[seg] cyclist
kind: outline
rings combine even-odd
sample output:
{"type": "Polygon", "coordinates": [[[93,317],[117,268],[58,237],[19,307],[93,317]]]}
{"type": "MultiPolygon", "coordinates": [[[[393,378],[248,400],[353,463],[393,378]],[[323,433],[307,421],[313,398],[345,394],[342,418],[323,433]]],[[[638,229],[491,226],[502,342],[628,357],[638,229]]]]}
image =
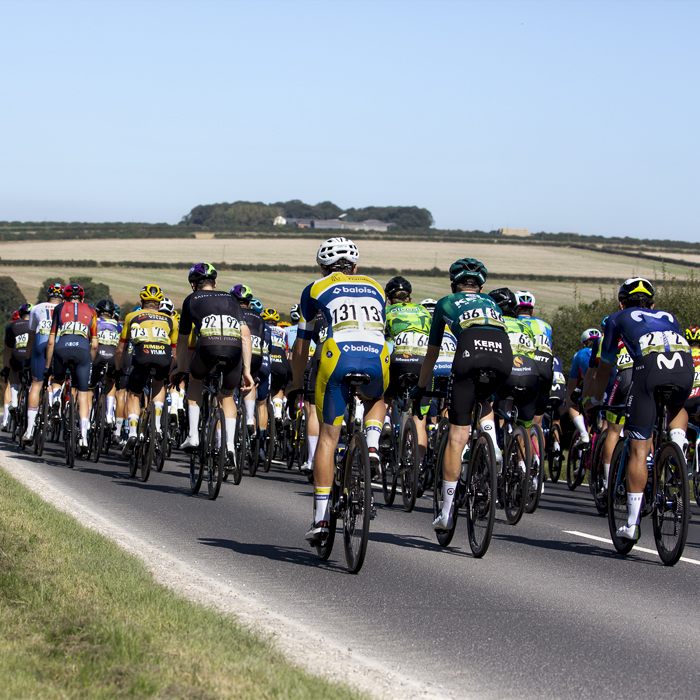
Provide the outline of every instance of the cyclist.
{"type": "MultiPolygon", "coordinates": [[[[184,378],[179,385],[168,383],[167,392],[170,398],[169,415],[169,421],[172,426],[177,423],[179,411],[184,411],[183,394],[181,392],[184,387],[184,378]]],[[[165,296],[159,307],[159,311],[172,317],[176,329],[179,328],[180,317],[174,307],[174,302],[165,296]]],[[[177,362],[173,368],[173,373],[177,368],[177,362]]]]}
{"type": "Polygon", "coordinates": [[[98,350],[97,319],[94,309],[82,301],[84,297],[84,289],[78,284],[73,283],[65,286],[62,293],[64,301],[55,308],[52,318],[52,324],[46,351],[45,373],[49,373],[53,358],[53,386],[54,394],[59,393],[66,374],[66,364],[75,363],[74,376],[75,380],[74,387],[78,392],[80,423],[79,451],[84,452],[88,446],[87,436],[90,422],[90,413],[91,403],[89,389],[89,383],[92,366],[98,350]]]}
{"type": "Polygon", "coordinates": [[[426,356],[422,366],[418,384],[411,392],[412,399],[419,398],[432,377],[434,367],[439,356],[446,324],[458,342],[451,371],[447,402],[450,429],[443,467],[443,509],[433,522],[433,528],[437,531],[450,530],[453,520],[452,505],[462,463],[462,456],[470,436],[472,412],[477,401],[481,402],[482,412],[480,424],[496,448],[494,416],[488,398],[510,375],[513,362],[505,324],[499,308],[491,298],[482,292],[488,274],[485,266],[475,258],[464,258],[453,263],[450,268],[451,293],[438,302],[433,317],[426,356]],[[486,381],[479,381],[480,370],[489,370],[483,377],[486,381]]]}
{"type": "Polygon", "coordinates": [[[679,323],[670,312],[654,311],[654,287],[647,279],[637,277],[626,280],[619,288],[618,295],[620,310],[608,317],[602,342],[601,361],[595,377],[593,405],[601,405],[609,376],[615,364],[619,348],[619,340],[623,341],[634,362],[631,386],[627,403],[625,429],[631,445],[627,474],[628,523],[617,530],[617,537],[635,541],[640,538],[639,511],[648,477],[647,458],[652,446],[652,435],[656,418],[655,388],[661,385],[673,385],[675,389],[667,407],[670,438],[684,449],[687,415],[683,407],[692,389],[694,374],[692,354],[679,323]]]}
{"type": "Polygon", "coordinates": [[[586,428],[584,416],[580,414],[571,397],[576,388],[583,382],[589,364],[593,346],[597,338],[601,337],[600,331],[595,328],[589,328],[584,331],[581,336],[581,342],[584,347],[576,353],[573,357],[567,385],[566,401],[565,410],[568,410],[575,427],[579,431],[581,443],[589,443],[589,436],[586,428]]]}
{"type": "MultiPolygon", "coordinates": [[[[424,306],[411,302],[412,284],[402,276],[396,276],[389,280],[385,288],[385,293],[389,304],[386,310],[385,336],[392,349],[390,363],[390,380],[385,392],[385,402],[398,396],[401,391],[402,378],[407,374],[413,374],[418,378],[426,353],[431,324],[431,316],[424,306]]],[[[426,422],[420,409],[415,414],[420,458],[424,457],[427,446],[426,422]]],[[[374,474],[379,472],[380,459],[377,448],[370,448],[370,458],[374,474]]],[[[370,423],[368,430],[377,430],[381,434],[382,424],[374,425],[370,423]]],[[[423,399],[420,405],[427,407],[430,401],[423,399]]]]}
{"type": "MultiPolygon", "coordinates": [[[[121,371],[115,368],[116,406],[116,425],[114,431],[114,436],[116,440],[120,440],[124,422],[127,417],[127,410],[126,406],[127,400],[126,380],[127,378],[126,374],[131,363],[131,357],[133,349],[133,344],[129,340],[123,360],[121,371]]],[[[121,307],[115,303],[115,317],[118,322],[120,337],[123,326],[121,320],[121,307]]]]}
{"type": "Polygon", "coordinates": [[[424,307],[429,313],[432,319],[434,312],[435,308],[438,302],[434,299],[430,298],[426,298],[420,302],[420,305],[424,307]]]}
{"type": "MultiPolygon", "coordinates": [[[[561,418],[566,400],[566,378],[564,374],[561,359],[557,356],[553,356],[553,380],[549,400],[554,408],[552,424],[561,426],[561,418]]],[[[559,442],[555,441],[552,446],[555,452],[559,452],[560,448],[559,442]]]]}
{"type": "Polygon", "coordinates": [[[686,402],[685,407],[686,411],[693,421],[697,423],[700,418],[700,327],[693,326],[685,329],[685,336],[690,345],[694,367],[694,378],[693,387],[690,396],[686,402]]]}
{"type": "Polygon", "coordinates": [[[95,305],[95,311],[97,315],[97,327],[98,349],[92,368],[91,379],[91,389],[104,371],[105,381],[104,390],[106,398],[106,421],[110,429],[114,429],[116,422],[116,400],[117,388],[115,382],[116,367],[115,362],[115,357],[119,342],[121,329],[117,316],[115,319],[116,307],[113,301],[109,299],[101,299],[95,305]]]}
{"type": "Polygon", "coordinates": [[[219,400],[224,413],[226,425],[226,448],[233,462],[237,411],[233,394],[240,384],[242,396],[255,386],[251,371],[252,348],[250,332],[239,303],[230,293],[216,291],[217,271],[210,263],[197,263],[189,270],[188,279],[193,292],[183,301],[177,345],[177,363],[179,368],[186,368],[188,349],[194,349],[189,365],[190,380],[188,390],[189,435],[180,447],[187,452],[195,451],[199,444],[199,417],[202,398],[202,382],[207,374],[215,370],[219,359],[225,359],[226,363],[222,368],[223,382],[219,390],[219,400]]]}
{"type": "MultiPolygon", "coordinates": [[[[53,311],[62,298],[63,286],[59,283],[54,283],[46,289],[46,301],[35,305],[30,312],[29,323],[29,334],[27,348],[27,355],[30,360],[31,373],[33,382],[29,393],[27,415],[27,428],[24,438],[24,442],[30,442],[33,438],[36,417],[46,364],[45,362],[46,350],[51,329],[53,311]]],[[[54,402],[59,396],[50,389],[50,404],[54,402]]],[[[55,410],[59,408],[56,403],[55,410]]]]}
{"type": "Polygon", "coordinates": [[[116,367],[121,370],[125,357],[126,344],[130,341],[133,345],[131,360],[127,382],[127,410],[129,426],[129,434],[121,455],[129,460],[138,439],[137,434],[140,406],[146,384],[151,373],[151,368],[155,368],[149,399],[153,401],[155,411],[157,431],[160,431],[160,423],[165,397],[164,381],[168,376],[173,357],[172,349],[175,345],[177,339],[175,326],[171,317],[159,311],[164,295],[159,285],[149,284],[142,288],[140,295],[141,306],[127,315],[123,325],[116,357],[116,367]]]}
{"type": "Polygon", "coordinates": [[[270,390],[275,420],[282,421],[284,409],[284,390],[291,377],[291,368],[287,353],[287,337],[285,329],[278,326],[280,318],[279,313],[273,308],[268,308],[262,312],[261,317],[269,326],[271,335],[270,356],[271,367],[270,382],[270,390]]]}
{"type": "Polygon", "coordinates": [[[3,431],[7,431],[10,409],[14,412],[18,404],[18,395],[20,380],[19,374],[27,358],[27,349],[29,330],[29,318],[32,305],[26,303],[21,305],[17,311],[17,317],[7,324],[5,335],[5,344],[3,356],[3,375],[7,381],[5,393],[4,408],[2,427],[3,431]]]}
{"type": "MultiPolygon", "coordinates": [[[[305,538],[313,545],[328,533],[328,502],[334,475],[334,453],[339,440],[348,397],[348,387],[342,383],[345,374],[362,371],[370,376],[372,382],[359,388],[367,404],[365,426],[371,420],[380,426],[385,410],[382,396],[388,383],[389,369],[389,353],[384,339],[385,313],[385,295],[380,285],[369,277],[357,275],[359,252],[356,245],[346,237],[333,237],[321,244],[316,259],[324,276],[305,288],[301,296],[299,330],[293,353],[293,376],[292,391],[302,390],[316,315],[320,311],[328,322],[328,331],[319,363],[315,391],[316,413],[321,422],[319,440],[314,460],[315,516],[305,538]]],[[[367,436],[368,446],[377,449],[381,432],[371,431],[367,436]]]]}

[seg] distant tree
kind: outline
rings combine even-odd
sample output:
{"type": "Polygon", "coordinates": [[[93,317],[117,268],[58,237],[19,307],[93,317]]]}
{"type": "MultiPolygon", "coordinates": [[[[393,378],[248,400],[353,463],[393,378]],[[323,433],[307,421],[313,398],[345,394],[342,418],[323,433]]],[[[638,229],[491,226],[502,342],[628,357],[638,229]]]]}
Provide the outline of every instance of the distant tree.
{"type": "Polygon", "coordinates": [[[57,277],[51,277],[43,281],[38,291],[37,299],[35,303],[41,303],[46,301],[46,291],[49,286],[56,283],[65,284],[65,282],[57,277]]]}
{"type": "Polygon", "coordinates": [[[12,313],[21,305],[26,301],[13,278],[9,276],[2,276],[0,279],[0,329],[4,329],[5,325],[11,320],[12,313]]]}
{"type": "Polygon", "coordinates": [[[79,276],[70,278],[70,283],[76,283],[83,287],[85,294],[84,301],[88,303],[94,304],[101,299],[106,298],[111,298],[109,286],[103,283],[94,282],[92,277],[84,277],[79,276]]]}

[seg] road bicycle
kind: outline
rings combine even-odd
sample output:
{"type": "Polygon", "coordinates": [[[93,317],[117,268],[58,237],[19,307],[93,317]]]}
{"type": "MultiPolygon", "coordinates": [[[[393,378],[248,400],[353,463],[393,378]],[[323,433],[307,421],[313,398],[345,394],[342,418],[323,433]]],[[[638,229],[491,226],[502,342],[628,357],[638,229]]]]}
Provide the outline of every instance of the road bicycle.
{"type": "Polygon", "coordinates": [[[88,432],[88,458],[95,463],[99,461],[102,451],[108,453],[111,442],[111,432],[107,422],[106,402],[104,391],[104,383],[107,369],[107,365],[101,365],[98,376],[96,379],[92,397],[92,402],[90,414],[90,426],[88,432]]]}
{"type": "Polygon", "coordinates": [[[13,435],[13,441],[15,438],[15,430],[18,437],[18,442],[20,450],[27,448],[23,438],[27,428],[27,414],[29,393],[29,389],[31,385],[31,377],[28,369],[24,368],[19,372],[20,384],[18,390],[18,404],[15,410],[15,421],[13,435]]]}
{"type": "Polygon", "coordinates": [[[149,370],[141,400],[141,406],[137,429],[137,441],[130,459],[130,477],[135,477],[138,471],[141,482],[147,482],[152,468],[158,464],[162,457],[162,445],[158,430],[158,421],[154,404],[151,399],[153,378],[159,370],[159,366],[151,365],[149,370]]]}
{"type": "Polygon", "coordinates": [[[266,404],[267,412],[267,422],[264,440],[261,441],[261,448],[265,457],[260,466],[265,473],[269,472],[276,450],[277,444],[276,422],[274,417],[272,404],[268,397],[266,404]]]}
{"type": "Polygon", "coordinates": [[[288,407],[291,417],[291,421],[288,425],[289,442],[287,450],[287,468],[290,469],[297,463],[299,468],[308,460],[308,406],[305,400],[305,392],[301,391],[295,396],[299,403],[296,407],[288,402],[288,407]]]}
{"type": "Polygon", "coordinates": [[[562,453],[562,433],[560,425],[555,421],[557,416],[559,416],[560,399],[551,399],[543,416],[542,427],[545,443],[545,457],[550,478],[554,484],[558,481],[561,473],[562,453]]]}
{"type": "MultiPolygon", "coordinates": [[[[682,556],[687,536],[690,517],[690,499],[687,462],[681,448],[675,443],[668,440],[666,406],[678,388],[672,385],[662,385],[655,388],[654,397],[656,402],[657,418],[653,440],[653,462],[648,471],[648,480],[644,490],[640,518],[651,515],[656,548],[664,565],[673,566],[682,556]]],[[[613,544],[618,553],[626,555],[633,549],[635,542],[617,536],[617,529],[627,524],[628,515],[626,478],[630,455],[630,437],[617,442],[611,461],[608,494],[608,522],[613,544]]]]}
{"type": "Polygon", "coordinates": [[[542,494],[544,477],[545,440],[543,430],[539,425],[534,424],[529,428],[530,438],[531,459],[529,463],[528,476],[528,491],[524,511],[529,514],[534,513],[537,509],[542,494]]]}
{"type": "Polygon", "coordinates": [[[692,477],[693,488],[696,502],[700,508],[700,426],[689,422],[688,427],[695,435],[695,440],[688,442],[688,449],[687,460],[689,469],[688,474],[689,482],[692,477]]]}
{"type": "Polygon", "coordinates": [[[579,397],[577,405],[581,415],[585,421],[587,433],[589,438],[587,442],[583,442],[580,432],[576,428],[573,433],[567,458],[567,485],[570,490],[574,490],[583,483],[586,473],[590,468],[593,451],[600,440],[600,435],[603,429],[603,422],[599,412],[593,412],[589,422],[579,397]]]}
{"type": "Polygon", "coordinates": [[[74,359],[69,359],[65,364],[66,373],[60,396],[60,413],[62,421],[62,430],[64,446],[65,460],[70,469],[74,468],[77,447],[78,437],[80,433],[79,422],[79,412],[76,410],[77,402],[73,385],[74,381],[73,376],[78,361],[74,359]]]}
{"type": "Polygon", "coordinates": [[[329,532],[316,546],[317,552],[321,560],[327,560],[330,556],[333,548],[338,518],[343,520],[343,541],[346,561],[349,571],[355,574],[359,572],[365,559],[369,532],[369,525],[373,515],[373,509],[369,455],[366,439],[363,431],[356,428],[355,418],[356,412],[356,398],[359,393],[359,388],[370,383],[371,379],[369,375],[362,373],[348,373],[343,379],[343,383],[349,387],[347,429],[345,435],[336,448],[334,478],[329,499],[328,514],[329,532]]]}
{"type": "Polygon", "coordinates": [[[48,377],[43,380],[40,395],[35,424],[34,439],[34,451],[40,458],[43,454],[47,433],[51,427],[50,423],[51,415],[51,408],[49,400],[50,394],[49,390],[50,382],[48,377]]]}
{"type": "Polygon", "coordinates": [[[252,478],[256,474],[259,462],[260,438],[257,428],[259,424],[257,402],[254,411],[254,426],[249,429],[247,422],[247,412],[244,403],[240,398],[240,391],[239,394],[235,440],[236,464],[233,474],[234,484],[239,484],[242,478],[244,468],[248,468],[248,473],[252,478]]]}

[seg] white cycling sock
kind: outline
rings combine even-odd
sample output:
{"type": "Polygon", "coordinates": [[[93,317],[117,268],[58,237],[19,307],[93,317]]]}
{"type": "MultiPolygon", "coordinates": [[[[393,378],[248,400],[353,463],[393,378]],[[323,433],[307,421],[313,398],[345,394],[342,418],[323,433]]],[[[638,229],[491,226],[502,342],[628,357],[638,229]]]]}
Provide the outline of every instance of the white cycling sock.
{"type": "Polygon", "coordinates": [[[116,397],[111,396],[107,396],[106,401],[106,408],[107,416],[110,421],[114,420],[116,405],[116,397]]]}
{"type": "Polygon", "coordinates": [[[247,399],[244,401],[246,413],[246,422],[253,425],[255,416],[255,399],[247,399]]]}
{"type": "Polygon", "coordinates": [[[138,419],[138,414],[128,414],[129,430],[129,437],[137,437],[138,419]]]}
{"type": "Polygon", "coordinates": [[[116,418],[116,431],[115,431],[117,435],[120,435],[122,431],[124,420],[123,418],[116,418]]]}
{"type": "Polygon", "coordinates": [[[155,412],[156,418],[161,418],[162,414],[162,410],[164,405],[164,402],[160,401],[154,401],[155,412]]]}
{"type": "Polygon", "coordinates": [[[607,487],[608,478],[609,478],[610,463],[603,463],[604,480],[607,487]]]}
{"type": "Polygon", "coordinates": [[[446,517],[449,515],[454,498],[455,493],[458,482],[456,481],[450,481],[444,480],[442,485],[443,503],[441,514],[442,517],[446,517]]]}
{"type": "Polygon", "coordinates": [[[9,416],[9,404],[4,404],[3,422],[2,425],[5,426],[8,424],[9,416]]]}
{"type": "Polygon", "coordinates": [[[220,448],[221,446],[221,428],[217,428],[217,448],[220,448]]]}
{"type": "Polygon", "coordinates": [[[497,443],[497,439],[495,425],[495,421],[492,419],[485,419],[480,422],[480,426],[481,428],[489,438],[493,446],[495,455],[497,460],[501,454],[501,451],[497,443]]]}
{"type": "Polygon", "coordinates": [[[584,416],[580,415],[573,419],[573,423],[578,430],[581,436],[587,436],[587,432],[586,430],[584,416]]]}
{"type": "Polygon", "coordinates": [[[313,462],[318,442],[320,436],[314,436],[308,435],[308,461],[313,464],[313,462]]]}
{"type": "Polygon", "coordinates": [[[627,526],[629,527],[637,525],[639,520],[639,514],[643,497],[643,493],[632,493],[628,492],[627,496],[628,514],[627,526]]]}
{"type": "Polygon", "coordinates": [[[276,419],[281,419],[283,410],[283,403],[281,399],[273,399],[273,407],[274,415],[276,419]]]}
{"type": "Polygon", "coordinates": [[[19,386],[15,384],[10,386],[11,394],[11,400],[10,405],[14,408],[16,408],[18,404],[18,390],[19,386]]]}
{"type": "Polygon", "coordinates": [[[671,440],[677,444],[681,449],[683,451],[687,442],[685,431],[681,429],[672,429],[670,432],[670,436],[671,440]]]}
{"type": "Polygon", "coordinates": [[[391,419],[389,414],[387,413],[384,418],[384,425],[391,426],[391,419]]]}
{"type": "Polygon", "coordinates": [[[378,449],[383,425],[380,421],[372,420],[367,420],[364,425],[368,448],[373,448],[378,449]]]}
{"type": "Polygon", "coordinates": [[[331,488],[329,487],[315,487],[314,491],[315,495],[315,511],[314,522],[316,523],[327,520],[327,511],[331,488]]]}
{"type": "Polygon", "coordinates": [[[87,440],[88,431],[90,424],[90,420],[86,418],[80,418],[80,425],[81,435],[83,439],[87,440]]]}
{"type": "Polygon", "coordinates": [[[38,410],[38,408],[34,408],[28,407],[27,412],[27,421],[28,425],[27,426],[28,429],[33,427],[35,423],[38,410]]]}
{"type": "Polygon", "coordinates": [[[196,436],[198,433],[199,422],[200,412],[200,408],[197,404],[193,404],[188,405],[189,427],[189,436],[192,437],[196,436]]]}
{"type": "Polygon", "coordinates": [[[236,426],[236,418],[225,418],[226,433],[227,439],[227,449],[232,452],[234,451],[235,440],[236,426]]]}

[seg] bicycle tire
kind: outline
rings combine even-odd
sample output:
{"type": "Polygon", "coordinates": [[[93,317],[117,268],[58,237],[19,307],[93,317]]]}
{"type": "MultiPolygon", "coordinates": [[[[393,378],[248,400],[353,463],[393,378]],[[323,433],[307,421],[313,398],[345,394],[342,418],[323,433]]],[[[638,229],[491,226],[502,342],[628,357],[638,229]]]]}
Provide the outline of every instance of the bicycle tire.
{"type": "Polygon", "coordinates": [[[190,453],[190,465],[189,469],[190,487],[192,495],[196,495],[199,491],[202,483],[204,470],[204,461],[202,457],[203,446],[200,442],[200,447],[194,452],[190,453]]]}
{"type": "Polygon", "coordinates": [[[66,462],[71,469],[74,468],[75,460],[75,451],[76,435],[74,409],[74,400],[69,390],[66,405],[66,422],[68,426],[68,430],[64,427],[64,442],[66,454],[66,462]]]}
{"type": "Polygon", "coordinates": [[[634,546],[634,542],[616,536],[617,529],[627,523],[628,516],[626,474],[629,455],[629,449],[625,450],[627,440],[619,440],[613,452],[609,475],[608,496],[608,519],[609,529],[613,545],[618,553],[624,555],[628,554],[634,546]],[[623,461],[623,452],[625,457],[623,461]]]}
{"type": "Polygon", "coordinates": [[[417,495],[420,460],[420,456],[417,431],[413,416],[408,415],[403,429],[400,450],[400,459],[398,473],[401,483],[403,507],[405,512],[411,512],[415,506],[417,495]]]}
{"type": "Polygon", "coordinates": [[[238,485],[241,483],[246,456],[247,441],[245,431],[247,431],[246,421],[244,416],[245,410],[243,406],[240,406],[237,416],[237,424],[235,443],[236,449],[235,460],[235,464],[232,475],[233,484],[238,485]]]}
{"type": "Polygon", "coordinates": [[[302,408],[301,412],[299,433],[298,440],[298,445],[299,445],[297,457],[299,469],[301,469],[302,465],[307,461],[308,457],[308,409],[306,403],[302,408]]]}
{"type": "Polygon", "coordinates": [[[104,438],[105,413],[104,398],[104,394],[100,390],[97,405],[95,408],[95,416],[96,422],[91,432],[91,443],[94,443],[94,453],[92,461],[95,463],[99,462],[104,438]]]}
{"type": "Polygon", "coordinates": [[[467,489],[466,512],[468,539],[474,557],[479,558],[483,557],[488,550],[492,536],[495,518],[496,486],[497,482],[495,453],[490,439],[485,434],[480,434],[471,450],[471,456],[467,474],[467,489]]]}
{"type": "Polygon", "coordinates": [[[700,507],[700,473],[696,470],[693,475],[693,483],[695,495],[696,504],[700,507]]]}
{"type": "Polygon", "coordinates": [[[346,498],[342,512],[343,520],[344,545],[346,561],[350,573],[357,574],[360,570],[364,562],[368,542],[371,504],[371,478],[368,449],[365,436],[362,432],[356,432],[351,438],[345,458],[343,478],[343,492],[346,498]]]}
{"type": "Polygon", "coordinates": [[[291,470],[293,468],[296,458],[296,449],[295,445],[296,429],[296,422],[289,421],[285,430],[285,445],[286,463],[287,469],[291,470]]]}
{"type": "Polygon", "coordinates": [[[274,455],[276,443],[276,423],[273,415],[268,409],[268,417],[264,448],[265,458],[263,465],[263,470],[265,473],[269,472],[274,455]]]}
{"type": "Polygon", "coordinates": [[[25,387],[22,386],[19,393],[18,404],[16,411],[17,419],[18,443],[21,451],[27,449],[23,439],[23,437],[27,428],[27,418],[28,396],[25,392],[25,387]]]}
{"type": "MultiPolygon", "coordinates": [[[[337,522],[338,514],[336,509],[336,505],[338,500],[338,484],[334,475],[334,480],[331,489],[329,500],[328,519],[329,531],[328,535],[316,548],[319,558],[323,561],[327,560],[330,556],[332,552],[334,544],[337,527],[337,522]]],[[[315,516],[315,498],[312,502],[312,507],[314,511],[312,518],[315,516]]]]}
{"type": "Polygon", "coordinates": [[[142,456],[141,442],[137,439],[129,464],[130,476],[134,479],[140,468],[142,456]]]}
{"type": "Polygon", "coordinates": [[[528,480],[529,476],[527,466],[523,470],[519,463],[529,465],[531,456],[530,454],[529,435],[525,428],[517,425],[511,434],[503,461],[503,480],[501,485],[503,496],[504,511],[507,522],[512,525],[516,525],[520,520],[523,514],[527,496],[528,480]]]}
{"type": "MultiPolygon", "coordinates": [[[[443,434],[438,449],[435,471],[435,482],[433,496],[433,517],[435,520],[442,511],[443,499],[442,489],[443,479],[444,456],[449,438],[449,427],[443,434]]],[[[452,528],[446,531],[435,531],[437,540],[441,547],[447,547],[451,542],[455,533],[459,510],[456,505],[458,499],[454,499],[452,509],[452,528]]]]}
{"type": "Polygon", "coordinates": [[[382,470],[382,489],[384,501],[387,506],[393,505],[395,499],[397,483],[396,473],[395,454],[396,450],[394,445],[393,430],[390,435],[385,434],[380,437],[379,447],[380,457],[382,461],[381,472],[382,470]]]}
{"type": "Polygon", "coordinates": [[[220,491],[226,460],[226,435],[225,418],[223,409],[218,408],[215,414],[211,417],[207,433],[207,450],[206,454],[207,462],[208,496],[210,500],[215,500],[218,496],[220,491]],[[217,422],[220,426],[220,442],[218,434],[217,422]]]}
{"type": "Polygon", "coordinates": [[[249,436],[249,443],[250,455],[248,461],[248,468],[249,474],[252,478],[256,475],[259,463],[259,448],[260,444],[259,433],[259,419],[257,407],[257,403],[256,402],[254,411],[255,421],[255,431],[252,437],[249,436]]]}
{"type": "Polygon", "coordinates": [[[653,530],[658,554],[665,566],[674,566],[682,556],[687,539],[690,511],[690,500],[687,465],[683,452],[675,442],[667,442],[661,449],[655,461],[657,466],[655,507],[652,516],[653,530]]]}
{"type": "Polygon", "coordinates": [[[37,417],[38,425],[37,430],[35,433],[35,452],[40,458],[43,454],[46,437],[46,431],[48,428],[48,419],[49,415],[48,406],[48,392],[44,386],[41,393],[37,417]]]}
{"type": "Polygon", "coordinates": [[[561,471],[562,452],[561,448],[562,440],[562,433],[559,425],[554,425],[550,428],[548,455],[548,461],[549,475],[552,483],[557,483],[560,477],[561,471]],[[559,450],[555,451],[553,447],[556,442],[559,446],[559,450]]]}
{"type": "Polygon", "coordinates": [[[145,483],[148,479],[154,462],[155,454],[155,447],[157,439],[156,422],[156,417],[154,408],[152,403],[149,403],[143,423],[144,429],[145,440],[143,444],[143,457],[141,461],[140,480],[145,483]]]}
{"type": "MultiPolygon", "coordinates": [[[[165,402],[161,410],[160,423],[161,433],[156,433],[157,437],[157,444],[155,464],[154,465],[157,472],[162,472],[164,466],[167,449],[169,441],[167,404],[165,402]]],[[[156,417],[156,423],[159,421],[156,417]]]]}
{"type": "Polygon", "coordinates": [[[575,490],[582,482],[585,475],[585,467],[586,451],[590,443],[580,443],[580,433],[575,429],[572,439],[567,458],[567,485],[570,490],[575,490]]]}
{"type": "Polygon", "coordinates": [[[597,512],[602,516],[606,516],[608,507],[607,490],[605,482],[605,475],[603,467],[603,457],[604,447],[609,431],[605,429],[597,436],[591,460],[589,476],[589,486],[597,512]]]}
{"type": "Polygon", "coordinates": [[[528,478],[528,490],[527,497],[524,509],[526,513],[531,514],[537,510],[542,493],[544,477],[544,435],[540,425],[532,425],[530,428],[530,439],[531,457],[528,478]],[[537,439],[539,455],[536,455],[532,449],[532,441],[533,433],[537,439]],[[538,484],[535,486],[535,478],[538,484]],[[538,466],[535,462],[539,462],[538,466]]]}

